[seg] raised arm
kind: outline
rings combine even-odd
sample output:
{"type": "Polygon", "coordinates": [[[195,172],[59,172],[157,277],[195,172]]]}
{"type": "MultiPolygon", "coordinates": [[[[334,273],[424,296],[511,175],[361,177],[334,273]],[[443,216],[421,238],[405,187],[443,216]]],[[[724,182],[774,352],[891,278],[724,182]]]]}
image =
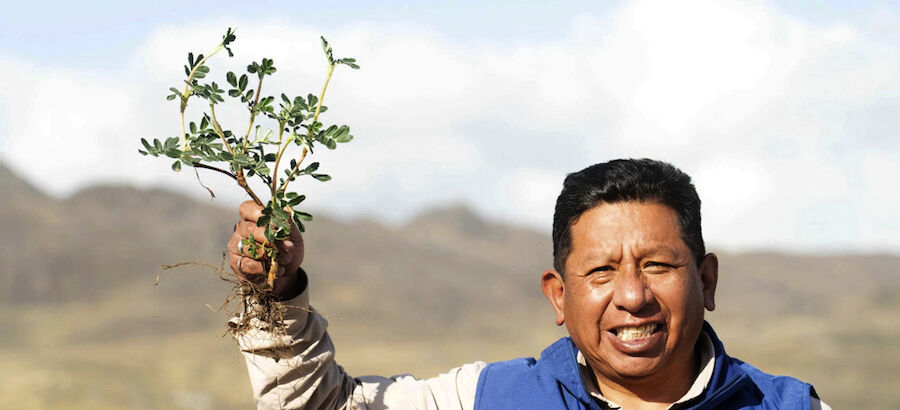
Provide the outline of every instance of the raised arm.
{"type": "MultiPolygon", "coordinates": [[[[473,408],[477,379],[485,363],[478,362],[455,368],[444,374],[430,379],[417,379],[410,375],[390,377],[373,376],[351,377],[334,360],[335,350],[327,330],[327,321],[309,305],[308,277],[299,266],[303,259],[303,243],[299,233],[292,232],[290,239],[276,245],[279,249],[279,276],[276,280],[274,293],[284,299],[285,311],[284,315],[285,333],[277,334],[267,331],[264,323],[253,323],[252,329],[237,338],[246,361],[256,403],[259,409],[443,409],[460,410],[473,408]]],[[[263,242],[262,228],[256,227],[256,221],[259,216],[259,207],[251,202],[241,204],[241,218],[228,245],[230,265],[241,280],[259,283],[265,280],[266,264],[251,257],[245,247],[238,245],[242,239],[252,237],[263,242]]]]}

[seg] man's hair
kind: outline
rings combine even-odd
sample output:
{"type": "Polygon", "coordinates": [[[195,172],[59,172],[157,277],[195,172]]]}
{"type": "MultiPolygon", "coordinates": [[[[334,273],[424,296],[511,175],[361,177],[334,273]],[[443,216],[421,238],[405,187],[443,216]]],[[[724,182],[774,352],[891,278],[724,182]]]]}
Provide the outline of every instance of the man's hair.
{"type": "Polygon", "coordinates": [[[690,249],[694,257],[695,263],[699,264],[705,254],[705,248],[701,230],[700,199],[689,176],[671,164],[651,159],[621,159],[593,165],[567,176],[557,201],[554,216],[552,236],[553,241],[554,267],[559,273],[564,274],[565,264],[572,249],[571,228],[583,213],[601,204],[628,202],[632,201],[663,204],[672,209],[677,215],[682,239],[690,249]]]}

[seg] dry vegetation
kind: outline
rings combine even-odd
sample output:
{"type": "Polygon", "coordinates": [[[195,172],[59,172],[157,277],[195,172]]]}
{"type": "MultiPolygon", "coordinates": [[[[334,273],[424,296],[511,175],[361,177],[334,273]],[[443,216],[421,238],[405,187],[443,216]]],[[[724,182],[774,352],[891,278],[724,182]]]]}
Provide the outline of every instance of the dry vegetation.
{"type": "MultiPolygon", "coordinates": [[[[168,193],[120,187],[96,188],[59,202],[45,197],[0,167],[0,227],[0,382],[0,408],[42,409],[167,408],[206,409],[249,408],[253,404],[242,357],[225,333],[225,315],[206,306],[218,307],[231,287],[209,271],[190,267],[165,273],[158,288],[152,285],[160,261],[197,260],[217,265],[236,213],[168,193]]],[[[548,235],[486,223],[461,207],[430,213],[397,230],[369,221],[342,223],[318,217],[308,228],[306,269],[312,274],[313,304],[329,318],[340,361],[351,373],[434,375],[464,362],[535,355],[563,333],[552,325],[552,312],[538,290],[538,273],[550,263],[548,235]]],[[[811,256],[756,253],[723,255],[717,311],[709,317],[732,354],[772,372],[795,375],[813,382],[824,399],[835,408],[900,408],[900,353],[895,349],[900,339],[898,256],[811,256]]]]}

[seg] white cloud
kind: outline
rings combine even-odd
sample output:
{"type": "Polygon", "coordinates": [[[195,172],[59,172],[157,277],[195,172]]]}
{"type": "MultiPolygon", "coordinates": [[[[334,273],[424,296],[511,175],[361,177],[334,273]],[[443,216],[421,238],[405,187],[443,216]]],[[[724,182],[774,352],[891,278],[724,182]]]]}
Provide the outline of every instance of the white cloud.
{"type": "MultiPolygon", "coordinates": [[[[240,25],[233,59],[217,56],[212,69],[241,70],[250,59],[273,57],[279,70],[263,90],[287,90],[290,95],[317,91],[324,74],[317,37],[327,32],[338,56],[357,56],[363,70],[338,69],[329,90],[327,120],[351,124],[357,139],[335,152],[317,152],[317,158],[336,179],[326,184],[303,182],[295,186],[310,193],[310,205],[347,215],[369,212],[391,221],[401,220],[425,206],[447,200],[462,200],[496,216],[549,229],[553,202],[565,174],[596,162],[619,157],[654,157],[672,161],[694,176],[705,202],[707,241],[725,246],[790,247],[807,249],[846,246],[862,249],[873,244],[900,250],[900,227],[887,216],[900,200],[889,175],[897,175],[900,92],[900,49],[896,35],[896,13],[888,9],[861,20],[817,25],[788,16],[764,3],[702,2],[631,2],[602,16],[579,15],[563,39],[503,46],[488,42],[459,42],[416,24],[359,22],[335,29],[290,24],[276,19],[240,25]]],[[[91,72],[42,67],[7,57],[0,66],[4,161],[42,187],[60,196],[97,181],[130,181],[145,185],[161,185],[204,195],[192,177],[173,174],[163,162],[136,156],[139,136],[170,136],[178,133],[177,107],[163,98],[168,87],[179,83],[185,52],[204,50],[217,40],[228,21],[206,21],[184,28],[160,27],[117,68],[91,72]]],[[[225,201],[236,201],[242,193],[214,175],[203,175],[225,201]]],[[[235,129],[247,126],[240,110],[225,110],[222,121],[235,129]]]]}
{"type": "Polygon", "coordinates": [[[499,181],[498,192],[494,206],[490,211],[496,217],[515,221],[533,226],[544,226],[546,232],[551,227],[556,198],[559,194],[565,174],[534,168],[521,168],[515,170],[499,181]]]}

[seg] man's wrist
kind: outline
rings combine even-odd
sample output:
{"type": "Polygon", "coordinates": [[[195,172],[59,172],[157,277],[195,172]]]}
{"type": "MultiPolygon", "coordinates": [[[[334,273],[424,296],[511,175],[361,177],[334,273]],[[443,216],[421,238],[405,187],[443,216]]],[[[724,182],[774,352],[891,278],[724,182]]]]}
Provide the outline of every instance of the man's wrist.
{"type": "Polygon", "coordinates": [[[298,296],[305,290],[308,285],[308,277],[306,273],[302,268],[298,267],[296,274],[288,287],[278,295],[278,301],[284,301],[292,299],[298,296]]]}

